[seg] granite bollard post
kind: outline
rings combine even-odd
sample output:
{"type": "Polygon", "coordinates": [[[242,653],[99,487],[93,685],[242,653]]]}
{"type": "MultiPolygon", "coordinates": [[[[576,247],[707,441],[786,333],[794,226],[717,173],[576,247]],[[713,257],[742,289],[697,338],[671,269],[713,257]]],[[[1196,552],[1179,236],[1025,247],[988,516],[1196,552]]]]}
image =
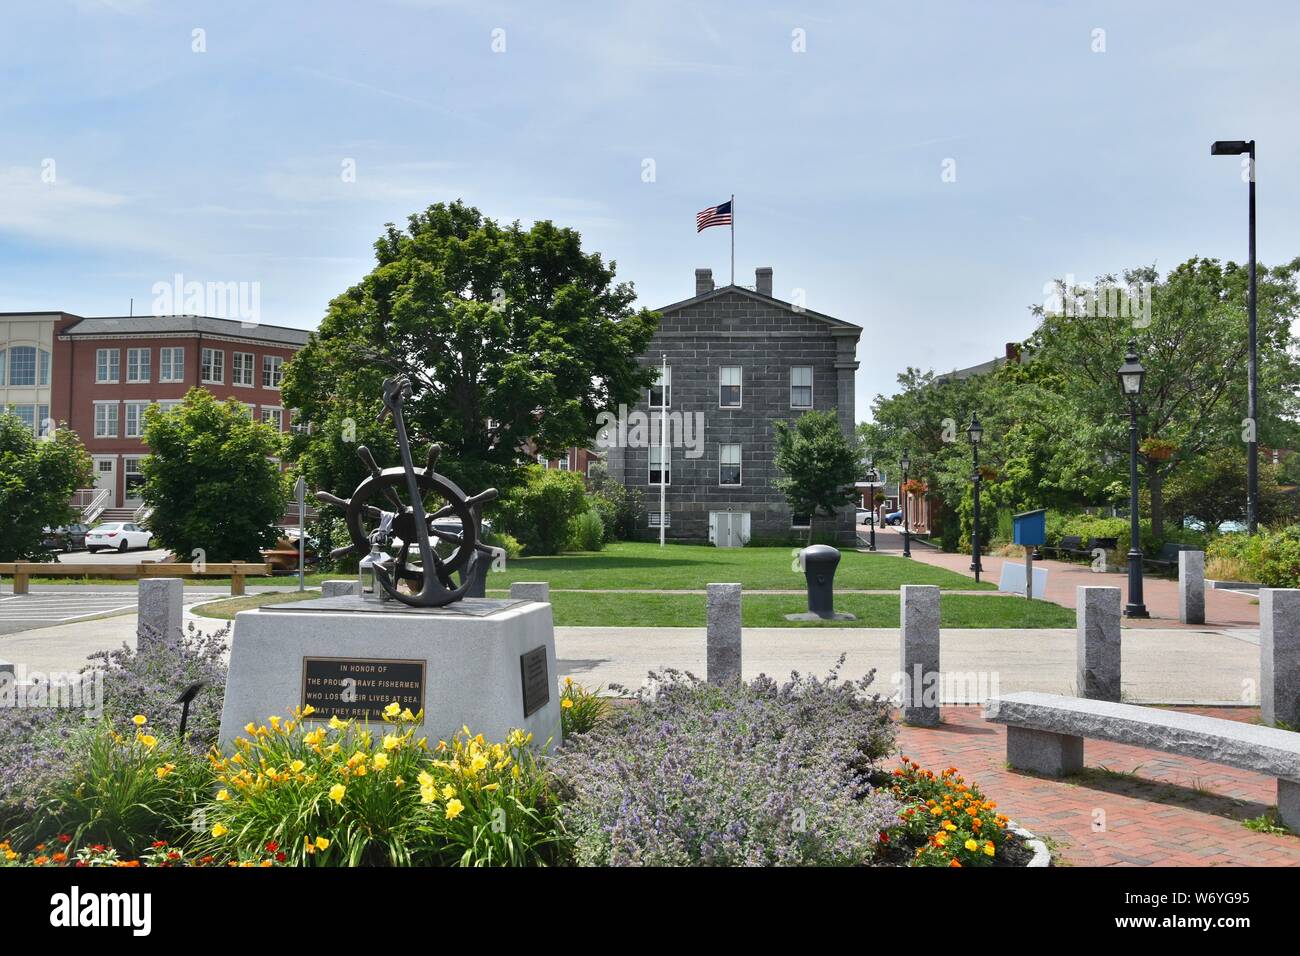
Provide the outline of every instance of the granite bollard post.
{"type": "Polygon", "coordinates": [[[1179,551],[1178,586],[1179,608],[1179,618],[1181,623],[1190,624],[1205,624],[1205,580],[1204,573],[1205,555],[1203,551],[1185,551],[1179,551]]]}
{"type": "Polygon", "coordinates": [[[1262,588],[1259,593],[1260,631],[1261,715],[1265,723],[1275,726],[1280,720],[1292,728],[1300,727],[1300,589],[1284,589],[1262,588]]]}
{"type": "Polygon", "coordinates": [[[323,581],[321,585],[321,592],[322,598],[333,598],[357,595],[359,587],[359,579],[354,578],[350,579],[339,579],[323,581]]]}
{"type": "Polygon", "coordinates": [[[510,599],[515,600],[523,600],[549,604],[549,582],[513,582],[510,587],[510,599]]]}
{"type": "Polygon", "coordinates": [[[183,578],[141,578],[138,583],[138,639],[142,650],[147,646],[175,646],[182,636],[183,578]]]}
{"type": "Polygon", "coordinates": [[[1076,633],[1077,693],[1083,698],[1115,702],[1121,700],[1121,590],[1116,587],[1078,586],[1077,590],[1076,633]]]}
{"type": "Polygon", "coordinates": [[[738,583],[711,583],[706,585],[707,623],[707,652],[706,675],[707,681],[712,684],[734,683],[741,680],[742,651],[741,646],[741,603],[742,585],[738,583]]]}
{"type": "Polygon", "coordinates": [[[902,719],[911,724],[931,726],[940,723],[940,588],[932,585],[903,585],[900,590],[901,618],[901,703],[902,719]]]}

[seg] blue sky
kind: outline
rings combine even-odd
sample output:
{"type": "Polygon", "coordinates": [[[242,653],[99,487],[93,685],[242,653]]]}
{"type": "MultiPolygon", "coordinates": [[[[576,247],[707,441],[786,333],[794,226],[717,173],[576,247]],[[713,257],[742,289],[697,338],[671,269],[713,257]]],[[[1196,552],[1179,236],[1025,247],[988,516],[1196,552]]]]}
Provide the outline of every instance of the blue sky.
{"type": "Polygon", "coordinates": [[[778,297],[801,289],[809,307],[863,325],[858,416],[907,364],[944,370],[987,360],[1034,327],[1028,309],[1054,275],[1081,278],[1151,262],[1165,269],[1194,254],[1245,259],[1245,189],[1235,159],[1208,155],[1214,138],[1258,139],[1259,255],[1268,263],[1300,256],[1300,16],[1294,4],[990,2],[986,3],[540,2],[217,0],[7,0],[0,48],[0,311],[61,309],[86,315],[148,311],[155,281],[260,282],[262,322],[307,327],[317,324],[329,299],[366,273],[381,228],[432,202],[460,197],[500,220],[552,219],[581,230],[585,245],[613,259],[650,308],[691,295],[694,267],[708,266],[725,282],[730,267],[727,229],[694,233],[694,212],[736,193],[736,282],[752,284],[754,266],[772,265],[778,297]],[[956,181],[943,181],[944,161],[955,160],[956,181]],[[202,29],[207,52],[194,53],[194,30],[202,29]],[[355,161],[355,183],[342,179],[344,161],[355,161]],[[505,52],[493,52],[494,30],[504,31],[505,52]],[[643,181],[644,160],[654,160],[654,182],[643,181]]]}

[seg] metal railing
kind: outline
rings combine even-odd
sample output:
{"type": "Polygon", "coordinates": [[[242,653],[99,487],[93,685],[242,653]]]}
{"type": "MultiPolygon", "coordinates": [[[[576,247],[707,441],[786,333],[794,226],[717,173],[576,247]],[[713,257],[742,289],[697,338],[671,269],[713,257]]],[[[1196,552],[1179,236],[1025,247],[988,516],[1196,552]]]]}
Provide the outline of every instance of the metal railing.
{"type": "Polygon", "coordinates": [[[74,493],[72,505],[81,509],[81,523],[91,526],[106,508],[111,494],[110,489],[79,489],[74,493]]]}
{"type": "Polygon", "coordinates": [[[152,507],[146,504],[142,504],[133,512],[132,521],[138,525],[143,525],[151,515],[153,510],[152,507]]]}

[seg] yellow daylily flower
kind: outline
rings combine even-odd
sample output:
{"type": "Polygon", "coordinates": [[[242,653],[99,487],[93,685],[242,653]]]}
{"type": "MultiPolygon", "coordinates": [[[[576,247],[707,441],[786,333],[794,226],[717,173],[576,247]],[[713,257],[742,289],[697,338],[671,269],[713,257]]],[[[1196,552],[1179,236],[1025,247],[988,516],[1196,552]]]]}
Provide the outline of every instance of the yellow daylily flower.
{"type": "Polygon", "coordinates": [[[229,829],[221,823],[219,822],[212,828],[212,836],[215,838],[220,838],[229,832],[229,829]]]}
{"type": "Polygon", "coordinates": [[[383,713],[384,717],[390,719],[399,715],[401,708],[397,701],[392,702],[384,708],[383,713]]]}
{"type": "Polygon", "coordinates": [[[448,821],[456,818],[464,809],[463,804],[457,799],[452,799],[447,802],[445,814],[448,821]]]}
{"type": "Polygon", "coordinates": [[[294,773],[300,773],[304,770],[306,765],[304,761],[300,759],[296,759],[289,765],[289,769],[294,773]]]}
{"type": "Polygon", "coordinates": [[[229,791],[223,788],[216,794],[216,799],[221,802],[230,801],[230,796],[229,791]]]}
{"type": "Polygon", "coordinates": [[[318,836],[315,841],[316,848],[322,851],[328,849],[332,842],[327,838],[318,836]]]}
{"type": "Polygon", "coordinates": [[[141,714],[137,714],[132,717],[132,722],[138,727],[142,726],[147,723],[147,718],[141,714]]]}
{"type": "Polygon", "coordinates": [[[388,766],[389,760],[387,754],[382,752],[374,755],[371,762],[375,770],[383,770],[388,766]]]}
{"type": "Polygon", "coordinates": [[[346,787],[341,784],[335,784],[329,791],[329,798],[337,804],[341,804],[346,792],[346,787]]]}

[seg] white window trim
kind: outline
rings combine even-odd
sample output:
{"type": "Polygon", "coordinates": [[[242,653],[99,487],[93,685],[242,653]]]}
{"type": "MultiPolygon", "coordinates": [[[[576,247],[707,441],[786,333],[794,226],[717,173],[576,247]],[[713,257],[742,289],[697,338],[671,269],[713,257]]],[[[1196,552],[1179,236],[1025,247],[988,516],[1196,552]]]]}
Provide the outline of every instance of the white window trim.
{"type": "Polygon", "coordinates": [[[798,516],[792,513],[790,517],[791,522],[790,526],[792,530],[809,530],[811,527],[811,516],[808,516],[808,523],[804,524],[795,524],[798,516]]]}
{"type": "Polygon", "coordinates": [[[96,349],[95,362],[96,367],[95,384],[120,384],[121,374],[121,362],[122,358],[120,349],[109,348],[96,349]],[[114,377],[101,379],[99,376],[100,366],[99,358],[101,353],[116,353],[116,358],[111,363],[110,371],[114,377]]]}
{"type": "Polygon", "coordinates": [[[718,407],[721,409],[735,410],[743,408],[744,397],[743,374],[743,366],[723,366],[719,368],[718,381],[718,407]],[[740,391],[740,401],[733,405],[723,403],[722,398],[722,388],[725,387],[722,378],[723,369],[733,368],[738,371],[740,380],[737,385],[740,391]]]}
{"type": "Polygon", "coordinates": [[[654,409],[664,409],[672,407],[672,366],[661,366],[655,366],[656,377],[647,392],[647,407],[654,409]],[[653,403],[653,390],[662,385],[664,403],[657,405],[653,403]]]}
{"type": "Polygon", "coordinates": [[[280,420],[278,430],[283,433],[285,421],[285,411],[282,406],[264,405],[260,405],[261,414],[257,420],[263,423],[272,424],[265,417],[265,412],[270,411],[278,411],[280,420]]]}
{"type": "Polygon", "coordinates": [[[159,383],[179,383],[184,382],[185,351],[183,347],[168,347],[159,347],[159,383]],[[164,377],[164,366],[162,355],[165,351],[171,353],[173,360],[171,364],[172,372],[172,377],[164,377]],[[176,378],[175,373],[178,364],[174,358],[179,355],[180,376],[176,378]]]}
{"type": "MultiPolygon", "coordinates": [[[[203,384],[225,384],[225,349],[201,348],[199,357],[200,365],[199,371],[200,373],[200,379],[203,384]],[[204,353],[206,352],[215,356],[220,354],[221,358],[219,368],[221,374],[221,378],[211,378],[207,377],[204,371],[204,353]]],[[[212,365],[214,369],[218,368],[216,361],[207,364],[212,365]]]]}
{"type": "Polygon", "coordinates": [[[718,448],[718,487],[733,488],[743,486],[743,446],[741,443],[729,442],[727,443],[719,443],[718,448]],[[724,465],[722,450],[725,447],[734,447],[739,449],[739,455],[736,464],[740,471],[739,480],[733,483],[724,483],[722,480],[721,470],[724,465]]]}
{"type": "Polygon", "coordinates": [[[280,391],[283,385],[270,385],[266,384],[265,375],[268,370],[277,370],[282,383],[283,375],[283,367],[285,363],[284,357],[264,354],[262,357],[262,366],[261,373],[263,377],[261,383],[261,387],[271,390],[280,391]],[[279,362],[278,367],[274,363],[279,362]]]}
{"type": "Polygon", "coordinates": [[[123,408],[121,414],[122,437],[142,439],[144,428],[144,413],[151,404],[155,404],[155,400],[132,400],[123,402],[123,408]],[[139,430],[138,434],[129,434],[127,406],[141,406],[137,415],[137,426],[139,430]]]}
{"type": "Polygon", "coordinates": [[[231,351],[231,387],[252,388],[256,387],[256,381],[257,373],[255,367],[256,353],[231,351]],[[236,380],[236,356],[249,359],[247,371],[250,380],[245,383],[236,380]]]}
{"type": "MultiPolygon", "coordinates": [[[[126,383],[131,384],[147,384],[151,383],[153,373],[152,356],[153,349],[149,347],[133,347],[126,350],[126,383]],[[142,378],[132,378],[131,373],[131,356],[132,352],[145,354],[149,374],[142,378]]],[[[141,365],[137,360],[137,369],[141,365]]]]}
{"type": "Polygon", "coordinates": [[[660,452],[660,445],[653,445],[648,449],[647,458],[647,482],[649,486],[658,488],[662,485],[672,487],[672,450],[671,446],[662,449],[667,456],[667,468],[665,469],[661,461],[661,478],[666,470],[668,480],[656,482],[652,480],[651,475],[654,470],[652,452],[660,452]]]}
{"type": "Polygon", "coordinates": [[[118,438],[123,427],[122,414],[119,401],[113,400],[93,400],[94,411],[93,426],[92,430],[95,438],[118,438]],[[114,407],[117,411],[115,416],[114,429],[112,433],[101,434],[99,430],[100,418],[98,411],[100,407],[114,407]]]}
{"type": "Polygon", "coordinates": [[[791,408],[806,409],[810,409],[815,407],[815,375],[814,368],[810,366],[791,366],[788,385],[789,389],[789,400],[791,408]],[[796,386],[793,380],[793,374],[796,369],[806,369],[809,371],[809,401],[807,405],[796,405],[793,400],[794,396],[793,390],[796,386]]]}

